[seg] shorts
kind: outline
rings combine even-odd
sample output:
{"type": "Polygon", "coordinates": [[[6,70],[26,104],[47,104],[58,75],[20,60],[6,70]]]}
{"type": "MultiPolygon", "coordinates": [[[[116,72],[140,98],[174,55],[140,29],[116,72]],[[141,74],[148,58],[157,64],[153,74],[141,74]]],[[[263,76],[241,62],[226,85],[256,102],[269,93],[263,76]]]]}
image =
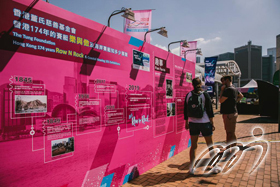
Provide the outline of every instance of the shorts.
{"type": "Polygon", "coordinates": [[[210,122],[204,123],[195,123],[189,122],[190,134],[192,136],[196,136],[200,134],[200,132],[201,132],[203,136],[211,136],[213,133],[212,128],[212,124],[210,122]]]}
{"type": "Polygon", "coordinates": [[[238,115],[238,113],[233,113],[231,114],[223,114],[224,127],[225,127],[226,132],[235,132],[237,119],[238,115]]]}

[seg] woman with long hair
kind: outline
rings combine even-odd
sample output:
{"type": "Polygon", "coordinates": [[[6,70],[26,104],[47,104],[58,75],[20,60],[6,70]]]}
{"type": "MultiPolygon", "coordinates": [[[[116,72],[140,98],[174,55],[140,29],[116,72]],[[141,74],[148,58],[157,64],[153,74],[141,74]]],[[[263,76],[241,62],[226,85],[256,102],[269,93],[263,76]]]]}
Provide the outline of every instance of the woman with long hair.
{"type": "Polygon", "coordinates": [[[213,120],[214,116],[211,99],[208,93],[202,91],[202,81],[198,78],[193,78],[192,83],[194,89],[186,95],[185,99],[184,112],[185,124],[185,128],[190,130],[191,141],[190,158],[190,164],[189,171],[190,169],[190,174],[194,174],[195,150],[196,152],[198,139],[200,132],[204,136],[206,143],[209,148],[209,152],[213,149],[212,147],[213,143],[212,136],[213,132],[215,129],[213,120]]]}

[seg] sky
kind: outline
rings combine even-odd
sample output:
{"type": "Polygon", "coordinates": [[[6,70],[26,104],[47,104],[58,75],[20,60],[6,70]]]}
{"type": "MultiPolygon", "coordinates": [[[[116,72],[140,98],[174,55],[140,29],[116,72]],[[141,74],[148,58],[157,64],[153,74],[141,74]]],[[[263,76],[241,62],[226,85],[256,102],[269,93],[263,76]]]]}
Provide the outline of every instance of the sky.
{"type": "MultiPolygon", "coordinates": [[[[267,55],[267,48],[276,47],[276,36],[280,34],[280,0],[137,0],[67,0],[49,0],[50,3],[57,6],[102,24],[107,25],[107,21],[111,13],[116,10],[120,10],[122,7],[129,8],[133,10],[154,9],[152,13],[152,28],[157,28],[165,26],[168,33],[168,39],[156,33],[151,33],[151,44],[155,45],[166,50],[169,43],[178,40],[198,41],[198,48],[201,48],[203,55],[201,61],[206,57],[213,56],[227,52],[234,52],[234,48],[246,45],[250,39],[253,45],[258,45],[262,46],[262,56],[267,55]]],[[[124,19],[121,14],[111,18],[111,27],[123,33],[123,25],[124,19]]],[[[170,46],[173,53],[179,55],[179,44],[174,44],[170,46]]]]}

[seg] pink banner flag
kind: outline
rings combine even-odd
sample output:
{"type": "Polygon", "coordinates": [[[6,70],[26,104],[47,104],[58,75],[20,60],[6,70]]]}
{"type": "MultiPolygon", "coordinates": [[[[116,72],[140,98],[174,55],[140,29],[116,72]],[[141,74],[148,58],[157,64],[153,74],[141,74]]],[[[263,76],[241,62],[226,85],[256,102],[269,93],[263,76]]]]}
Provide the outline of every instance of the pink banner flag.
{"type": "MultiPolygon", "coordinates": [[[[152,10],[134,10],[135,18],[136,21],[132,21],[127,19],[125,19],[124,32],[125,33],[136,38],[141,39],[139,40],[144,40],[144,36],[147,31],[151,29],[151,22],[152,10]]],[[[149,32],[146,36],[146,42],[150,43],[150,34],[149,32]]]]}
{"type": "Polygon", "coordinates": [[[182,46],[183,43],[181,41],[180,50],[180,56],[183,58],[185,58],[190,61],[196,63],[196,53],[197,51],[193,49],[197,49],[197,41],[189,41],[191,42],[187,42],[189,43],[189,47],[187,48],[182,46]],[[185,54],[186,52],[186,56],[185,54]],[[190,51],[191,50],[193,51],[190,51]]]}

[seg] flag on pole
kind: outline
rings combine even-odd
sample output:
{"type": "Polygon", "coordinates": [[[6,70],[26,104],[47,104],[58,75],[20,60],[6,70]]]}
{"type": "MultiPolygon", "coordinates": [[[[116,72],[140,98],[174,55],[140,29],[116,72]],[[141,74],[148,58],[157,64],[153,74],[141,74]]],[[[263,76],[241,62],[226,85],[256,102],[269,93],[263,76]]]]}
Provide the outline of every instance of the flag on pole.
{"type": "MultiPolygon", "coordinates": [[[[124,33],[139,39],[142,40],[144,40],[144,36],[147,31],[151,29],[151,24],[152,10],[134,10],[134,16],[136,21],[132,21],[127,19],[125,19],[124,29],[124,33]]],[[[146,42],[150,43],[150,34],[149,32],[146,36],[146,42]]]]}
{"type": "Polygon", "coordinates": [[[194,63],[196,63],[196,52],[198,52],[194,49],[197,49],[197,41],[189,41],[191,42],[187,42],[189,43],[189,47],[187,48],[188,47],[184,47],[182,46],[183,42],[181,42],[180,47],[180,56],[183,58],[185,58],[190,61],[194,63]],[[189,50],[193,50],[194,51],[189,51],[189,50]],[[185,54],[186,52],[186,56],[185,54]]]}
{"type": "Polygon", "coordinates": [[[207,57],[204,59],[205,65],[205,75],[204,73],[205,79],[205,85],[208,86],[207,90],[210,95],[211,95],[215,92],[212,91],[214,90],[215,78],[216,65],[218,58],[217,56],[213,57],[207,57]]]}

